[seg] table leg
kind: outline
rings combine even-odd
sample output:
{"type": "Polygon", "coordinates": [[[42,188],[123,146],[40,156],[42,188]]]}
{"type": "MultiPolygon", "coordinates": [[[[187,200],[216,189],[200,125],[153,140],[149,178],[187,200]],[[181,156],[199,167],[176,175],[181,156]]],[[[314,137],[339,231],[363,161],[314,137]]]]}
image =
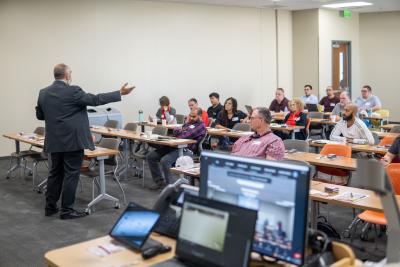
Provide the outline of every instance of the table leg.
{"type": "Polygon", "coordinates": [[[104,160],[108,157],[98,157],[99,167],[99,176],[100,190],[100,194],[93,200],[89,203],[86,209],[86,213],[90,213],[92,207],[100,202],[100,201],[105,200],[110,200],[115,202],[115,207],[119,209],[120,204],[119,199],[116,198],[106,193],[105,177],[105,173],[104,160]]]}
{"type": "Polygon", "coordinates": [[[125,139],[123,140],[124,144],[124,150],[125,166],[125,179],[129,178],[128,177],[128,173],[129,165],[128,167],[129,161],[129,140],[127,139],[125,139]]]}
{"type": "Polygon", "coordinates": [[[295,132],[296,131],[292,130],[291,135],[291,139],[295,139],[295,132]]]}
{"type": "Polygon", "coordinates": [[[317,201],[311,200],[311,206],[310,221],[310,225],[312,229],[317,229],[317,219],[318,205],[317,201]]]}

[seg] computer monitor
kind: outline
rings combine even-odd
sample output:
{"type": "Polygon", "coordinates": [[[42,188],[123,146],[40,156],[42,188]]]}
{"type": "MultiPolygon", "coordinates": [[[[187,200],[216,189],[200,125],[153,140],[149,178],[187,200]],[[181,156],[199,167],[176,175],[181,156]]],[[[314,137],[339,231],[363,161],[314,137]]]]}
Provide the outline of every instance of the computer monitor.
{"type": "Polygon", "coordinates": [[[297,265],[302,265],[304,261],[309,187],[309,168],[307,164],[298,164],[281,161],[272,161],[254,158],[241,157],[204,151],[201,156],[200,196],[222,201],[257,210],[258,218],[255,229],[255,235],[253,243],[253,250],[261,254],[297,265]]]}

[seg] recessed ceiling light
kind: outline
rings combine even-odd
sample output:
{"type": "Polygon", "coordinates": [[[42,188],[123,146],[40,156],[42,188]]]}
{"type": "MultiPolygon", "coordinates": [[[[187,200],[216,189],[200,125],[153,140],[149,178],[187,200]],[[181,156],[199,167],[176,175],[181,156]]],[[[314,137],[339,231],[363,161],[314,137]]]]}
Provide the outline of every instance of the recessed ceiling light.
{"type": "Polygon", "coordinates": [[[346,3],[339,3],[323,5],[323,7],[332,8],[340,8],[355,7],[359,7],[368,6],[372,5],[372,3],[366,2],[350,2],[346,3]]]}

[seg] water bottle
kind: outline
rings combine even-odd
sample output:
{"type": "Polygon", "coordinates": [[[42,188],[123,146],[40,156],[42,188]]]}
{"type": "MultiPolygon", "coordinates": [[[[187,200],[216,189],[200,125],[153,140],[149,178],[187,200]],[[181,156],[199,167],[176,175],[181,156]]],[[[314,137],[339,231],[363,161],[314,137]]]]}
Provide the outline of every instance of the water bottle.
{"type": "Polygon", "coordinates": [[[144,121],[144,114],[142,110],[139,110],[139,123],[145,122],[144,121]]]}
{"type": "Polygon", "coordinates": [[[369,117],[371,117],[372,113],[372,109],[367,109],[368,118],[369,117]]]}

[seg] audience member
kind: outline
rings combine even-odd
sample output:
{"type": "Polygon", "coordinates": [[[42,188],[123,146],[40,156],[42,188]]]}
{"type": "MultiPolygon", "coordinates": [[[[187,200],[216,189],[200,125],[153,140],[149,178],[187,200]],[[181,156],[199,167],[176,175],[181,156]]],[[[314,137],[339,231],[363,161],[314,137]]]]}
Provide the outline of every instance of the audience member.
{"type": "Polygon", "coordinates": [[[352,141],[352,139],[363,139],[371,145],[375,144],[374,143],[374,138],[372,134],[367,127],[363,121],[357,117],[357,105],[350,103],[345,106],[343,117],[342,120],[337,123],[334,128],[330,136],[330,140],[341,141],[352,141]]]}
{"type": "MultiPolygon", "coordinates": [[[[189,98],[188,105],[190,110],[197,109],[199,108],[197,100],[198,99],[192,98],[190,100],[189,98]]],[[[202,112],[201,118],[206,127],[208,126],[209,122],[209,120],[207,112],[204,109],[202,112]]]]}
{"type": "Polygon", "coordinates": [[[207,112],[209,119],[216,119],[219,113],[223,108],[223,107],[220,103],[219,98],[219,94],[215,92],[209,94],[209,98],[211,103],[211,105],[208,109],[207,112]]]}
{"type": "Polygon", "coordinates": [[[275,94],[275,98],[271,103],[269,109],[272,112],[285,112],[289,110],[288,106],[289,102],[289,100],[285,97],[284,90],[283,88],[277,88],[275,94]]]}
{"type": "Polygon", "coordinates": [[[171,124],[176,123],[176,117],[175,119],[176,114],[176,110],[172,107],[171,107],[169,98],[166,96],[162,96],[159,100],[160,108],[158,109],[156,114],[157,120],[161,121],[161,120],[165,119],[167,122],[171,124]]]}
{"type": "Polygon", "coordinates": [[[225,128],[232,129],[234,125],[243,121],[247,116],[245,113],[240,110],[237,109],[237,101],[235,98],[231,97],[227,99],[226,100],[224,104],[224,109],[218,114],[216,122],[216,128],[225,128]]]}
{"type": "MultiPolygon", "coordinates": [[[[162,188],[165,184],[169,184],[171,181],[171,176],[170,169],[176,161],[179,156],[178,149],[166,146],[162,146],[151,152],[146,157],[153,180],[155,184],[149,188],[154,190],[162,188]]],[[[189,121],[185,123],[182,127],[175,128],[172,135],[178,138],[197,140],[197,144],[192,144],[184,149],[184,155],[192,155],[197,151],[199,142],[203,139],[206,134],[206,128],[200,118],[202,111],[199,107],[198,109],[191,109],[189,116],[189,121]]]]}
{"type": "Polygon", "coordinates": [[[324,108],[324,112],[332,112],[332,111],[337,103],[341,102],[340,101],[339,97],[337,97],[334,93],[332,86],[328,86],[326,89],[327,96],[323,97],[320,101],[319,104],[323,106],[324,108]]]}
{"type": "Polygon", "coordinates": [[[251,135],[242,137],[235,142],[232,150],[232,154],[237,155],[251,157],[257,157],[269,159],[274,159],[279,160],[283,159],[284,155],[285,149],[284,145],[281,139],[273,133],[270,129],[270,123],[272,119],[270,111],[266,108],[258,107],[259,108],[254,108],[250,120],[252,129],[255,133],[251,135]]]}
{"type": "Polygon", "coordinates": [[[338,122],[343,115],[345,106],[349,103],[351,102],[351,100],[347,91],[343,91],[340,95],[340,102],[336,104],[333,110],[332,111],[332,115],[333,115],[337,116],[336,119],[338,122]]]}
{"type": "Polygon", "coordinates": [[[305,95],[303,96],[301,96],[300,100],[305,104],[318,104],[318,98],[314,95],[312,93],[312,86],[310,85],[305,85],[304,87],[304,91],[305,95]]]}
{"type": "Polygon", "coordinates": [[[385,165],[389,164],[397,157],[399,157],[400,149],[400,137],[397,137],[394,141],[392,145],[390,147],[388,151],[382,159],[385,165]]]}
{"type": "MultiPolygon", "coordinates": [[[[304,103],[299,99],[294,99],[289,102],[290,113],[288,113],[285,117],[284,121],[286,125],[291,126],[302,126],[306,127],[307,123],[307,115],[303,112],[304,108],[304,103]]],[[[296,139],[305,140],[307,137],[307,131],[304,127],[304,129],[301,129],[297,132],[295,132],[295,137],[296,139]]],[[[283,139],[288,139],[290,136],[290,134],[279,131],[277,134],[279,136],[283,139]]]]}
{"type": "Polygon", "coordinates": [[[378,110],[382,108],[382,105],[380,99],[376,96],[372,94],[372,90],[370,86],[368,85],[364,85],[361,91],[361,96],[357,97],[356,101],[355,99],[355,103],[357,106],[359,111],[367,111],[371,110],[374,111],[378,110]]]}

